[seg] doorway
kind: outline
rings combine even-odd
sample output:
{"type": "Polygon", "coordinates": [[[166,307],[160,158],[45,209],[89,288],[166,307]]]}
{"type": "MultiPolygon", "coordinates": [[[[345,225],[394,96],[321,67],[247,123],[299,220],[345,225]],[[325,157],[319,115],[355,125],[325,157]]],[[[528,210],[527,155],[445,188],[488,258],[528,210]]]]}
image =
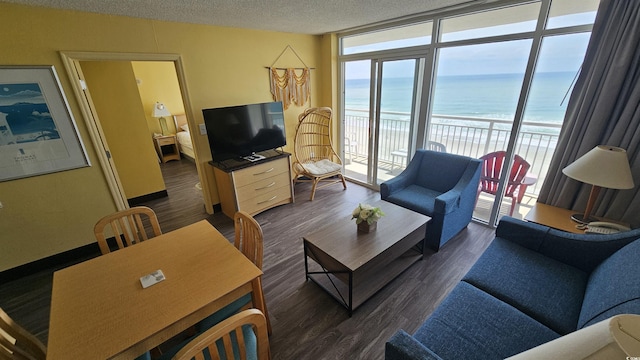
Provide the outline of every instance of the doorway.
{"type": "MultiPolygon", "coordinates": [[[[95,149],[113,199],[117,209],[120,210],[128,208],[127,196],[111,153],[106,136],[90,92],[86,84],[81,63],[91,61],[118,62],[142,62],[146,61],[159,62],[171,62],[175,68],[182,101],[190,128],[194,128],[192,117],[192,112],[189,107],[190,103],[186,93],[181,59],[179,55],[169,54],[124,54],[102,53],[65,52],[61,53],[65,67],[71,79],[78,79],[72,82],[72,87],[80,105],[95,149]]],[[[196,152],[195,157],[195,164],[202,189],[203,200],[206,212],[210,214],[214,211],[207,181],[196,152]]]]}

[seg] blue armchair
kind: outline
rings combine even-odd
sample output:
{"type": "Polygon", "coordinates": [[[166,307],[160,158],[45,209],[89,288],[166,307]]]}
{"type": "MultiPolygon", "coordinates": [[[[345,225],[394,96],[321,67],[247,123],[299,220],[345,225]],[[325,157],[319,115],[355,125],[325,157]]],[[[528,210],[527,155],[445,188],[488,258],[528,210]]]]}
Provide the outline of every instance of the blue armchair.
{"type": "Polygon", "coordinates": [[[407,167],[400,175],[380,185],[380,191],[382,199],[431,217],[433,219],[427,224],[426,237],[426,245],[436,251],[445,243],[467,226],[471,219],[475,203],[482,165],[480,160],[458,155],[424,150],[417,150],[407,167]]]}

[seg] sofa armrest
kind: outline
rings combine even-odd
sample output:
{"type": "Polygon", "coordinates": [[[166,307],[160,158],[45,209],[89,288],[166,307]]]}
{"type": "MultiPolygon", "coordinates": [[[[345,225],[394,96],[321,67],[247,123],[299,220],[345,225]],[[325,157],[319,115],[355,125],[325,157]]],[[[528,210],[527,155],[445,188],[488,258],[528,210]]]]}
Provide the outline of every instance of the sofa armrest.
{"type": "Polygon", "coordinates": [[[455,189],[452,189],[440,195],[435,198],[434,212],[442,214],[446,214],[450,213],[454,211],[459,207],[460,203],[460,197],[461,195],[459,191],[455,189]]]}
{"type": "Polygon", "coordinates": [[[546,226],[519,220],[505,216],[500,221],[496,230],[496,236],[542,254],[549,257],[587,272],[591,272],[594,268],[616,251],[640,237],[640,229],[608,235],[584,234],[574,234],[550,228],[546,226]]]}
{"type": "Polygon", "coordinates": [[[443,360],[438,356],[403,330],[399,330],[385,344],[385,360],[405,360],[409,359],[426,360],[443,360]]]}
{"type": "Polygon", "coordinates": [[[406,187],[411,184],[411,180],[409,176],[405,173],[401,173],[401,174],[392,179],[391,179],[380,184],[380,191],[381,199],[384,200],[393,193],[406,187]]]}
{"type": "Polygon", "coordinates": [[[380,189],[381,199],[386,199],[387,197],[395,192],[415,183],[417,175],[422,164],[422,159],[424,155],[424,151],[418,150],[410,161],[407,159],[408,163],[406,168],[397,176],[380,184],[380,189]]]}

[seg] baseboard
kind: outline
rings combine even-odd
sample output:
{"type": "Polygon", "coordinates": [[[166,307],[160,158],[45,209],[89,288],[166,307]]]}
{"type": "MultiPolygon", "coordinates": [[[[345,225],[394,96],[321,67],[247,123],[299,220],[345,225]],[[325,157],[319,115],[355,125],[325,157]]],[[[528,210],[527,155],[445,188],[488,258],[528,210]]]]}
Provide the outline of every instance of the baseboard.
{"type": "Polygon", "coordinates": [[[168,193],[166,189],[161,191],[160,191],[129,199],[127,199],[128,203],[130,207],[136,206],[144,203],[150,201],[166,197],[168,196],[168,193]]]}
{"type": "Polygon", "coordinates": [[[0,285],[46,270],[50,270],[53,268],[60,267],[83,261],[100,255],[101,253],[97,242],[96,242],[57,254],[13,268],[0,272],[0,285]]]}

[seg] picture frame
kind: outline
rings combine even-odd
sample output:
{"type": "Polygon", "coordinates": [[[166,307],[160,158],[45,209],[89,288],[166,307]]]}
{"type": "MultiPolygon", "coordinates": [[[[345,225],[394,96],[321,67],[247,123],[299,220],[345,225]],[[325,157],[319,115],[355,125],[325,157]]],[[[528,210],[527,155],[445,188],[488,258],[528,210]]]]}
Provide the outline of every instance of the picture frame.
{"type": "Polygon", "coordinates": [[[54,66],[0,66],[0,182],[91,166],[57,75],[54,66]]]}

